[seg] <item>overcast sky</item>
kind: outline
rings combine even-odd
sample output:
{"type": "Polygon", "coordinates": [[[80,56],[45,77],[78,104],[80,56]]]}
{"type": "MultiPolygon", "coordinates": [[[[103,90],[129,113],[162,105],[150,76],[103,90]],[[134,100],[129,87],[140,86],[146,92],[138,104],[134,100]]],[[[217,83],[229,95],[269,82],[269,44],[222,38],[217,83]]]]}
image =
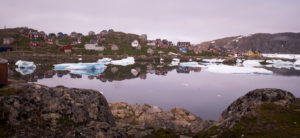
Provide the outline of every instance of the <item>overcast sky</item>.
{"type": "Polygon", "coordinates": [[[161,38],[166,38],[173,41],[190,41],[193,43],[197,43],[201,42],[229,36],[244,35],[255,33],[300,32],[300,0],[75,0],[0,0],[0,28],[4,28],[5,25],[8,28],[25,26],[44,31],[48,33],[52,32],[56,33],[60,31],[67,33],[74,31],[86,34],[91,30],[98,32],[102,30],[111,28],[117,31],[140,34],[146,33],[150,39],[161,38]]]}

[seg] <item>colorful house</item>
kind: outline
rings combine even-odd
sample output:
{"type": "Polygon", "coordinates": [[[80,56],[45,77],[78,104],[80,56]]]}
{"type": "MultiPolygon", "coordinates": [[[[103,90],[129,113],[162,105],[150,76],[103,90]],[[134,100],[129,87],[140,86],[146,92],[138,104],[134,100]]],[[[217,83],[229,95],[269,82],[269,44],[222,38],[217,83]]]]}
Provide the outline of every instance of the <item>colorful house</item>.
{"type": "Polygon", "coordinates": [[[185,53],[189,52],[188,51],[188,48],[186,47],[179,47],[179,51],[185,53]]]}
{"type": "Polygon", "coordinates": [[[72,50],[72,46],[68,45],[65,45],[67,46],[62,46],[64,47],[60,48],[60,51],[64,51],[66,53],[70,53],[72,50]]]}
{"type": "Polygon", "coordinates": [[[42,46],[40,42],[38,41],[30,41],[30,46],[33,47],[38,47],[42,46]]]}
{"type": "Polygon", "coordinates": [[[3,38],[3,44],[5,45],[9,45],[15,41],[15,39],[11,37],[7,37],[3,38]]]}
{"type": "Polygon", "coordinates": [[[250,50],[244,55],[249,56],[262,56],[258,50],[254,50],[252,49],[250,50]]]}
{"type": "Polygon", "coordinates": [[[78,38],[71,38],[71,45],[81,44],[81,38],[77,37],[78,38]]]}

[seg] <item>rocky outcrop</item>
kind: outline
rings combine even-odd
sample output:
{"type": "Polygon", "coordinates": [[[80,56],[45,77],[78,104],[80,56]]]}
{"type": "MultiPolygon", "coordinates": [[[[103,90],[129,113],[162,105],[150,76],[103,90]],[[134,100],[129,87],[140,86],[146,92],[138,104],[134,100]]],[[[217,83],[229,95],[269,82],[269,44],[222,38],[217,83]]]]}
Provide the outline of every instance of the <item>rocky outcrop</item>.
{"type": "Polygon", "coordinates": [[[170,111],[164,110],[156,106],[151,106],[146,104],[142,105],[135,104],[133,105],[129,105],[123,102],[117,103],[109,104],[113,115],[116,121],[117,127],[126,131],[129,136],[134,137],[140,137],[148,135],[161,128],[174,130],[178,134],[190,133],[190,132],[194,133],[205,129],[213,125],[214,123],[213,121],[209,121],[203,120],[190,112],[184,109],[180,108],[175,108],[170,111]]]}
{"type": "Polygon", "coordinates": [[[238,62],[236,62],[237,58],[229,58],[225,59],[222,63],[228,65],[234,65],[238,62]]]}
{"type": "Polygon", "coordinates": [[[264,103],[270,103],[277,104],[283,106],[288,106],[295,101],[295,97],[289,92],[279,89],[274,89],[268,88],[266,89],[258,89],[248,92],[246,95],[239,98],[235,101],[224,111],[223,111],[219,120],[219,124],[220,128],[231,128],[235,125],[239,123],[242,118],[242,117],[249,116],[256,116],[257,112],[256,111],[256,107],[264,103]]]}
{"type": "Polygon", "coordinates": [[[10,126],[14,136],[19,137],[105,137],[127,137],[115,127],[115,123],[107,102],[104,96],[99,92],[91,90],[66,88],[61,86],[52,88],[40,85],[23,83],[25,84],[14,84],[10,87],[19,92],[15,95],[1,96],[0,99],[1,120],[4,120],[6,126],[10,126]]]}

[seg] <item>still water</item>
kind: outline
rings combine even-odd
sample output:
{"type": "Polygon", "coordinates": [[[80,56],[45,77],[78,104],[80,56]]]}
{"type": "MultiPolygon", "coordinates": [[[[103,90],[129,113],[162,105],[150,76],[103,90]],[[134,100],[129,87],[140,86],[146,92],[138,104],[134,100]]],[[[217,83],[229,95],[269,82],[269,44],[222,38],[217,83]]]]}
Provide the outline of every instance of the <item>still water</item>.
{"type": "Polygon", "coordinates": [[[300,70],[290,69],[266,68],[273,71],[273,75],[251,74],[230,74],[214,73],[206,71],[202,68],[198,67],[170,67],[166,65],[157,65],[150,63],[135,63],[137,64],[126,66],[117,66],[109,65],[104,72],[96,76],[73,74],[67,71],[54,71],[52,67],[48,68],[37,67],[33,74],[21,76],[30,82],[50,86],[62,85],[68,87],[91,89],[101,91],[107,99],[108,102],[126,102],[130,104],[149,104],[153,106],[158,106],[164,109],[169,110],[175,107],[180,107],[188,110],[204,119],[217,120],[223,110],[239,97],[254,89],[261,88],[280,88],[292,92],[296,97],[300,97],[300,70]],[[131,69],[135,69],[139,74],[132,73],[131,69]]]}

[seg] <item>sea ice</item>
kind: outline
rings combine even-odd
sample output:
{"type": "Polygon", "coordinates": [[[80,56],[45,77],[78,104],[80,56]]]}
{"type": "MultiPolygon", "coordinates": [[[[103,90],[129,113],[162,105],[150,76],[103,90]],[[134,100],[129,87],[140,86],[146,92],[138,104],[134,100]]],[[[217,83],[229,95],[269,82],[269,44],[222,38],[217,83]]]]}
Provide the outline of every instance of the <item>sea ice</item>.
{"type": "Polygon", "coordinates": [[[246,67],[256,67],[261,66],[260,62],[264,61],[262,60],[246,60],[243,62],[243,66],[246,67]]]}
{"type": "Polygon", "coordinates": [[[176,58],[173,58],[171,64],[169,65],[174,66],[178,66],[180,62],[180,59],[176,58]]]}
{"type": "Polygon", "coordinates": [[[282,68],[292,69],[290,68],[294,67],[294,63],[289,61],[275,60],[266,60],[266,64],[267,63],[269,64],[265,66],[267,67],[282,68]]]}
{"type": "Polygon", "coordinates": [[[223,59],[204,59],[201,61],[205,62],[210,63],[221,63],[225,60],[223,59]]]}
{"type": "Polygon", "coordinates": [[[124,66],[131,65],[135,63],[135,61],[134,57],[127,57],[127,58],[119,60],[113,60],[112,59],[111,64],[115,65],[119,65],[124,66]]]}
{"type": "Polygon", "coordinates": [[[295,66],[300,66],[300,58],[298,61],[297,59],[294,63],[295,66]]]}
{"type": "Polygon", "coordinates": [[[262,74],[269,75],[273,74],[273,72],[265,69],[263,68],[246,67],[241,67],[225,65],[209,65],[206,70],[207,71],[217,73],[234,74],[262,74]]]}
{"type": "Polygon", "coordinates": [[[261,54],[265,57],[274,58],[278,58],[293,59],[300,59],[300,55],[298,54],[261,54]]]}
{"type": "Polygon", "coordinates": [[[111,63],[112,59],[110,58],[101,58],[103,59],[99,59],[97,62],[97,63],[101,63],[107,65],[111,63]]]}

